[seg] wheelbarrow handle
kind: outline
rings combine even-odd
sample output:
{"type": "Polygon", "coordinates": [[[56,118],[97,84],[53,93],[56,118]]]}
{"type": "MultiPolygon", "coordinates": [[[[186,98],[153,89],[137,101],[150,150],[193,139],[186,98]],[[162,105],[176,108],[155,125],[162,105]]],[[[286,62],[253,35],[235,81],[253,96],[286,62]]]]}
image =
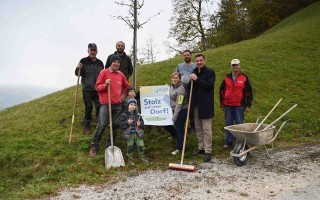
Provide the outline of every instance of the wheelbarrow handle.
{"type": "Polygon", "coordinates": [[[273,122],[264,128],[263,130],[266,130],[271,127],[277,122],[281,119],[288,113],[293,109],[298,106],[297,105],[296,103],[295,105],[288,110],[273,122]]]}
{"type": "Polygon", "coordinates": [[[274,142],[274,141],[277,137],[281,130],[284,126],[286,123],[290,121],[290,120],[291,119],[287,120],[284,122],[282,124],[278,130],[277,131],[273,138],[266,144],[269,144],[274,142]]]}

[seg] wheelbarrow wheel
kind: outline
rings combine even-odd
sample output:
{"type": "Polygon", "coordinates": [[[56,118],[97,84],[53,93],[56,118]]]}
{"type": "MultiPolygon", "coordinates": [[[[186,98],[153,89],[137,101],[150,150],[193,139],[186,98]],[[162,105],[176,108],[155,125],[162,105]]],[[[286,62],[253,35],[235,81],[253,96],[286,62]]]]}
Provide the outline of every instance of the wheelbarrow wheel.
{"type": "MultiPolygon", "coordinates": [[[[237,166],[241,166],[245,165],[247,161],[249,156],[249,152],[247,152],[247,153],[243,155],[238,157],[234,156],[233,157],[234,161],[237,166]]],[[[243,150],[243,147],[244,143],[242,143],[238,142],[235,146],[234,151],[235,154],[239,154],[248,149],[248,148],[247,144],[243,150]]]]}

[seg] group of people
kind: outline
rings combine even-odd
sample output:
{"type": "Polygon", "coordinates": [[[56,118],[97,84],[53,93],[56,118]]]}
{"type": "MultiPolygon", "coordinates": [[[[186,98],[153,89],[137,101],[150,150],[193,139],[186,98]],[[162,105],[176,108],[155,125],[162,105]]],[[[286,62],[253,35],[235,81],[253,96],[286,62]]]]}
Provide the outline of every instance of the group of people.
{"type": "MultiPolygon", "coordinates": [[[[125,46],[124,42],[120,41],[116,43],[117,51],[108,56],[105,67],[103,65],[102,61],[96,58],[97,52],[97,45],[91,42],[88,46],[88,57],[81,59],[75,71],[75,74],[82,77],[81,81],[83,93],[83,99],[85,106],[85,112],[83,121],[84,131],[86,135],[90,134],[90,122],[92,121],[91,114],[94,104],[96,108],[97,127],[96,127],[90,149],[90,155],[94,157],[97,153],[100,140],[105,129],[109,124],[109,114],[112,116],[113,133],[116,133],[119,126],[122,130],[122,136],[127,142],[127,155],[129,164],[134,166],[133,155],[133,151],[135,144],[138,149],[138,155],[141,162],[148,162],[144,155],[143,126],[143,120],[141,116],[138,112],[137,101],[135,98],[135,88],[130,86],[129,79],[133,71],[131,60],[124,52],[125,46]],[[109,105],[111,105],[111,114],[109,111],[109,105]]],[[[206,57],[202,54],[195,55],[195,63],[192,62],[192,52],[188,50],[183,51],[184,62],[179,64],[171,76],[171,84],[169,92],[171,108],[173,112],[172,119],[173,125],[163,126],[171,135],[177,139],[177,148],[171,153],[175,155],[182,151],[184,135],[189,103],[190,110],[189,115],[191,128],[195,128],[194,129],[198,139],[198,148],[192,155],[204,154],[204,162],[209,162],[212,157],[212,122],[214,115],[214,87],[216,75],[214,70],[206,66],[206,57]]],[[[240,59],[232,59],[231,64],[231,72],[225,76],[220,87],[220,105],[225,113],[225,121],[227,126],[232,125],[234,123],[239,124],[244,122],[244,112],[249,112],[253,98],[252,89],[250,82],[247,76],[240,71],[240,59]]],[[[231,133],[226,131],[225,138],[224,149],[230,148],[234,140],[231,133]]],[[[110,138],[108,138],[106,146],[110,146],[110,138]]]]}

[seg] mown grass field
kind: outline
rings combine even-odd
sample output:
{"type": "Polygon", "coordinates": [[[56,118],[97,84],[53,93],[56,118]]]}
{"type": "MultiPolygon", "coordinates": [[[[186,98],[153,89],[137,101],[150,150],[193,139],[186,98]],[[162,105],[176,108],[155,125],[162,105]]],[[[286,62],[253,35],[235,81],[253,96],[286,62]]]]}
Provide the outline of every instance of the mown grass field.
{"type": "MultiPolygon", "coordinates": [[[[170,152],[174,149],[174,141],[168,139],[169,134],[158,128],[147,127],[145,134],[146,154],[151,162],[147,164],[141,164],[110,170],[104,169],[104,153],[106,134],[102,139],[100,147],[101,151],[93,158],[88,156],[89,147],[92,137],[83,135],[81,124],[83,109],[81,94],[79,92],[72,142],[70,146],[68,142],[72,115],[75,87],[73,86],[33,101],[0,111],[0,199],[14,199],[37,198],[56,194],[58,190],[64,187],[82,184],[96,184],[108,181],[118,181],[119,174],[130,176],[148,169],[155,169],[166,170],[169,162],[178,163],[179,157],[170,156],[170,152]]],[[[279,99],[283,97],[282,101],[266,122],[271,122],[295,104],[299,105],[281,121],[291,119],[276,141],[278,147],[288,145],[292,146],[315,142],[319,142],[320,136],[320,99],[320,82],[318,77],[320,65],[320,1],[293,15],[255,39],[246,41],[203,52],[207,58],[207,65],[213,67],[216,72],[215,97],[215,107],[216,115],[213,122],[213,156],[224,158],[228,156],[228,152],[222,150],[224,134],[224,114],[219,108],[219,88],[223,78],[230,70],[230,62],[232,58],[240,58],[242,66],[242,71],[248,75],[253,86],[254,94],[254,100],[251,112],[246,114],[245,122],[255,122],[258,116],[265,116],[279,99]]],[[[170,83],[170,76],[178,63],[182,62],[182,57],[178,57],[169,60],[139,67],[137,74],[137,82],[138,86],[151,85],[158,85],[170,83]]],[[[196,164],[202,162],[201,158],[195,158],[191,156],[192,151],[196,149],[196,136],[191,134],[188,138],[188,142],[186,154],[186,163],[196,164]]],[[[125,142],[121,141],[118,134],[118,144],[125,156],[125,142]]],[[[92,124],[93,131],[96,124],[92,124]]]]}

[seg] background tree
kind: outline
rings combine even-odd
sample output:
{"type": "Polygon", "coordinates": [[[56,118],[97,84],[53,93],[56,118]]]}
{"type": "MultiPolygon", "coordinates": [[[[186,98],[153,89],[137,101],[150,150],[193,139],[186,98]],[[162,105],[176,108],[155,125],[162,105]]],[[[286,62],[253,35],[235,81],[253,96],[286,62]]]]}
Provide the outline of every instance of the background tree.
{"type": "Polygon", "coordinates": [[[242,4],[247,10],[249,19],[250,29],[250,33],[251,37],[254,37],[280,22],[283,19],[295,12],[316,1],[317,0],[285,0],[287,1],[279,0],[241,0],[242,4]]]}
{"type": "Polygon", "coordinates": [[[212,15],[210,19],[212,27],[208,30],[210,33],[208,40],[211,46],[217,47],[236,42],[246,39],[249,31],[249,19],[247,11],[242,5],[241,1],[237,0],[221,0],[219,5],[219,9],[217,13],[212,15]]]}
{"type": "Polygon", "coordinates": [[[190,49],[193,51],[203,51],[207,49],[206,31],[209,24],[206,23],[210,16],[207,10],[204,9],[203,6],[205,3],[209,3],[209,0],[172,0],[173,7],[174,13],[170,20],[171,26],[169,32],[169,37],[174,38],[178,46],[173,46],[171,43],[170,48],[178,52],[184,49],[190,49]]]}

